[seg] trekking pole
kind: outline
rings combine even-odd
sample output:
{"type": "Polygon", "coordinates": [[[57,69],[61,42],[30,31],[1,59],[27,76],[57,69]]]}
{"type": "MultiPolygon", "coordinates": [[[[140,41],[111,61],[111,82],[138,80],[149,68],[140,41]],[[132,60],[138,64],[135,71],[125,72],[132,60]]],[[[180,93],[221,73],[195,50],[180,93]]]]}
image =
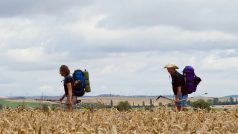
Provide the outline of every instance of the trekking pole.
{"type": "MultiPolygon", "coordinates": [[[[161,98],[162,98],[172,101],[172,105],[176,106],[175,101],[176,100],[163,96],[160,95],[160,97],[159,95],[153,103],[161,98]]],[[[188,99],[182,99],[180,100],[178,101],[180,102],[188,99]]]]}
{"type": "MultiPolygon", "coordinates": [[[[82,100],[76,100],[76,102],[72,105],[75,109],[76,108],[80,107],[81,101],[82,100]]],[[[64,103],[58,100],[49,100],[47,101],[53,102],[57,104],[61,105],[61,106],[66,104],[64,101],[64,103]]]]}
{"type": "MultiPolygon", "coordinates": [[[[161,98],[167,99],[172,101],[176,101],[175,100],[161,95],[157,97],[156,100],[156,101],[161,98]]],[[[204,93],[203,93],[197,96],[207,95],[209,93],[206,92],[204,93]]],[[[178,100],[180,101],[187,100],[185,99],[181,99],[183,100],[178,100]]],[[[190,97],[193,98],[195,97],[190,97]]]]}
{"type": "MultiPolygon", "coordinates": [[[[156,101],[160,99],[161,98],[163,98],[174,102],[176,100],[163,96],[158,96],[156,100],[156,101]]],[[[183,100],[179,100],[179,101],[183,101],[187,99],[181,99],[183,100]]]]}
{"type": "Polygon", "coordinates": [[[160,96],[162,95],[158,96],[153,102],[153,104],[161,98],[166,98],[164,99],[173,100],[164,96],[160,96]]]}
{"type": "Polygon", "coordinates": [[[59,104],[59,103],[64,104],[59,100],[48,100],[46,101],[53,102],[59,104]]]}

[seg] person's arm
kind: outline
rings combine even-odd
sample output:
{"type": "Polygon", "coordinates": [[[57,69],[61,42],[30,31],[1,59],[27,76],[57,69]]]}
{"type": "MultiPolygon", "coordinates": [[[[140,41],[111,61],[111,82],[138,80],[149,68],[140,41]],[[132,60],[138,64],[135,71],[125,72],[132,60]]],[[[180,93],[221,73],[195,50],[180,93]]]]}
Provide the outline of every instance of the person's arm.
{"type": "Polygon", "coordinates": [[[66,96],[65,94],[60,98],[60,101],[61,103],[66,96]]]}
{"type": "Polygon", "coordinates": [[[72,91],[73,93],[72,84],[71,83],[67,83],[68,93],[69,100],[69,104],[72,104],[72,91]]]}
{"type": "Polygon", "coordinates": [[[182,87],[180,85],[177,89],[177,91],[176,100],[174,101],[179,102],[179,98],[182,94],[182,87]]]}
{"type": "Polygon", "coordinates": [[[176,102],[179,102],[179,99],[182,94],[182,88],[184,81],[184,77],[179,75],[177,75],[177,91],[176,98],[176,102]]]}

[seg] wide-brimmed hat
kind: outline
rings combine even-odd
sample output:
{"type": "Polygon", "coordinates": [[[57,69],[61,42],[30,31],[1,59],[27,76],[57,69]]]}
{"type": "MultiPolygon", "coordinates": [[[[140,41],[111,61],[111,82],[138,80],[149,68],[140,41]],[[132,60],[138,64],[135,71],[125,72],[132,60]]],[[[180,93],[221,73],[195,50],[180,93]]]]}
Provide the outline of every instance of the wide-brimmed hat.
{"type": "Polygon", "coordinates": [[[167,64],[167,66],[166,64],[164,68],[170,68],[179,69],[178,66],[177,66],[174,64],[167,64]]]}

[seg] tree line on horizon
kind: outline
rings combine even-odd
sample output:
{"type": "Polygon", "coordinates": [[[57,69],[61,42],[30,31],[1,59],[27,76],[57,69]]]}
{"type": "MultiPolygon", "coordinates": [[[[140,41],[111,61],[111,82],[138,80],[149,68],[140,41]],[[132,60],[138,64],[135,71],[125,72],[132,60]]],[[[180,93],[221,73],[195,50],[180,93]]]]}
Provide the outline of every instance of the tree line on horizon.
{"type": "MultiPolygon", "coordinates": [[[[235,98],[231,97],[230,98],[224,101],[220,101],[219,98],[208,99],[207,102],[211,105],[237,105],[238,103],[238,98],[234,99],[235,98]]],[[[188,101],[188,105],[192,104],[192,103],[189,99],[188,101]]]]}

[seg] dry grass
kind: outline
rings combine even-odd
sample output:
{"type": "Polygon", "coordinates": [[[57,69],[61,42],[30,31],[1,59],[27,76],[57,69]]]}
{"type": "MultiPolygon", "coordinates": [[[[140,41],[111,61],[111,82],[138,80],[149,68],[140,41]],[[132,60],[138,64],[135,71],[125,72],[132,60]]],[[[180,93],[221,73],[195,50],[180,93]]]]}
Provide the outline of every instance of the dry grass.
{"type": "Polygon", "coordinates": [[[64,134],[72,133],[73,134],[135,134],[144,134],[163,133],[167,134],[192,133],[210,133],[214,134],[231,133],[238,133],[238,110],[210,112],[201,110],[201,111],[176,112],[166,109],[155,109],[152,111],[138,110],[134,110],[126,112],[119,112],[113,109],[111,110],[102,109],[96,110],[88,110],[84,109],[70,113],[59,110],[44,112],[40,110],[26,109],[10,109],[6,110],[0,111],[0,134],[16,133],[23,134],[27,133],[32,134],[38,133],[39,134],[59,133],[64,134]]]}

